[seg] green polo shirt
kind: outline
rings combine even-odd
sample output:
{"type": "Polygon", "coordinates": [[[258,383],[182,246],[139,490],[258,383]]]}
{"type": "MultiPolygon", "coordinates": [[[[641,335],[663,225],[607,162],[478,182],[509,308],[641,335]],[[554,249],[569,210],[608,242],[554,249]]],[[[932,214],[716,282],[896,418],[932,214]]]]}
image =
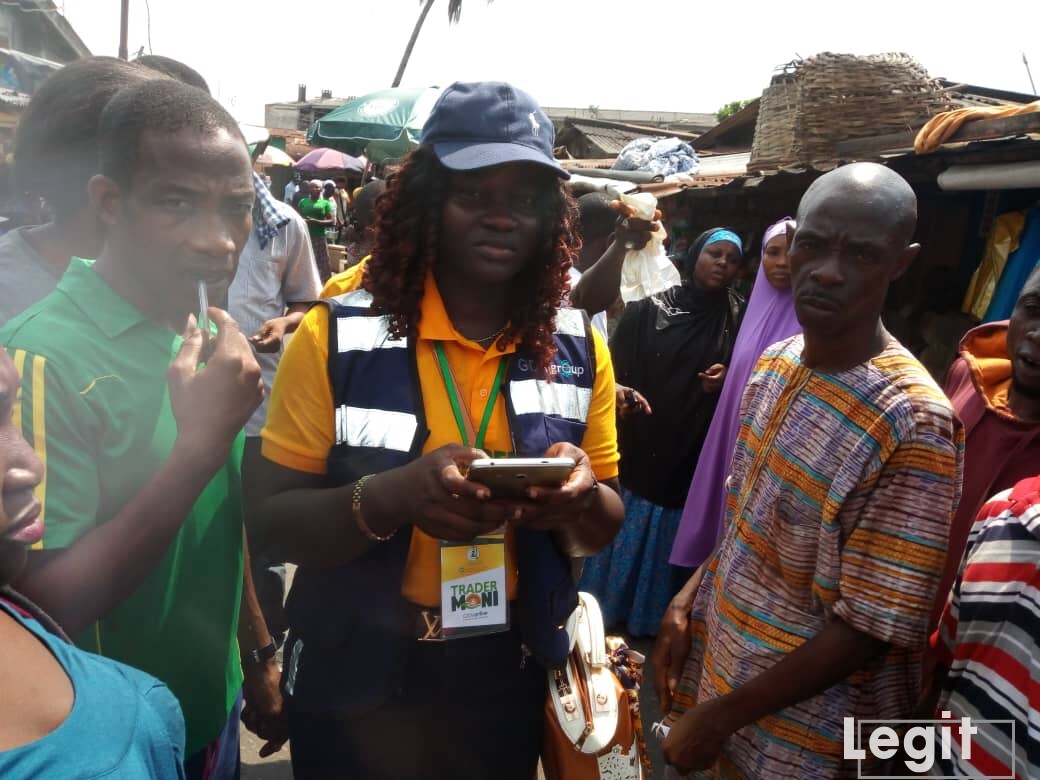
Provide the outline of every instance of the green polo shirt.
{"type": "MultiPolygon", "coordinates": [[[[333,209],[331,202],[323,198],[313,200],[308,197],[300,200],[299,207],[300,214],[305,218],[312,218],[321,220],[325,220],[331,218],[333,209]]],[[[325,235],[326,226],[319,225],[308,223],[308,227],[311,237],[321,237],[325,235]]]]}
{"type": "MultiPolygon", "coordinates": [[[[86,260],[74,259],[55,291],[0,329],[0,337],[22,375],[21,400],[15,419],[47,467],[45,481],[37,491],[44,507],[45,548],[63,548],[114,516],[144,487],[170,453],[178,430],[167,392],[167,370],[182,341],[179,335],[150,321],[106,284],[86,260]]],[[[180,701],[187,725],[186,755],[191,756],[219,735],[243,682],[238,652],[237,629],[243,570],[240,470],[241,436],[228,462],[201,493],[162,561],[134,593],[76,640],[81,647],[149,672],[167,684],[180,701]]]]}

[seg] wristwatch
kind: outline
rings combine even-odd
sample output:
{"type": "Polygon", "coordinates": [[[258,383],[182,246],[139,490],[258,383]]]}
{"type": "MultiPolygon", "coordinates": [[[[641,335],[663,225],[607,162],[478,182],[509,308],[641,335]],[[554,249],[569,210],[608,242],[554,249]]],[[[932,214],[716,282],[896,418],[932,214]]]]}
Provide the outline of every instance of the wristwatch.
{"type": "Polygon", "coordinates": [[[242,655],[242,661],[244,665],[248,661],[254,665],[258,665],[272,658],[276,655],[277,649],[273,641],[261,648],[248,651],[242,655]]]}

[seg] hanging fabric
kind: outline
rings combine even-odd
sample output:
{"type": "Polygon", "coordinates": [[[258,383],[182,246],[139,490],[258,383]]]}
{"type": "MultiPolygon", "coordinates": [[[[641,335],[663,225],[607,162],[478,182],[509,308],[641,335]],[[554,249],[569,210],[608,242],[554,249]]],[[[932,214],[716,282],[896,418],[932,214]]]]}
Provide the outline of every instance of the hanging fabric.
{"type": "Polygon", "coordinates": [[[1029,212],[1024,229],[1019,239],[1018,248],[1009,257],[983,321],[987,322],[1008,319],[1025,282],[1040,259],[1040,208],[1034,207],[1029,212]]]}
{"type": "Polygon", "coordinates": [[[1026,211],[1016,211],[999,215],[995,218],[986,243],[982,260],[974,274],[965,296],[961,309],[966,314],[970,314],[978,320],[983,318],[989,306],[1010,254],[1015,251],[1026,220],[1026,211]]]}

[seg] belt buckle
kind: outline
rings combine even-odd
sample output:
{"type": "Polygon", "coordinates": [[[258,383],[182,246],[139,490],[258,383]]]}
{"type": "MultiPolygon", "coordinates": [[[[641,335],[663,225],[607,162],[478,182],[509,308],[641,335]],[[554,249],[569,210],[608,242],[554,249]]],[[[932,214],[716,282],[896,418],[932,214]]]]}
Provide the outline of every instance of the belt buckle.
{"type": "Polygon", "coordinates": [[[419,611],[416,623],[416,632],[417,640],[421,642],[442,642],[446,640],[443,634],[441,622],[441,613],[439,609],[431,608],[424,608],[419,611]]]}

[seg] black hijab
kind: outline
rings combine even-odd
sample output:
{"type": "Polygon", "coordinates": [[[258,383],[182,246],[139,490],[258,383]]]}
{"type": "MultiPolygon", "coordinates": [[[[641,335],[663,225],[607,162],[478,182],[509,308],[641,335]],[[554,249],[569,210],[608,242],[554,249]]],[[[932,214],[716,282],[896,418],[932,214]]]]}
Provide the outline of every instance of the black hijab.
{"type": "Polygon", "coordinates": [[[693,269],[708,240],[720,227],[703,232],[692,246],[680,271],[682,283],[648,299],[628,304],[610,344],[618,382],[642,392],[653,409],[653,415],[626,417],[619,421],[622,484],[644,498],[663,506],[681,508],[719,395],[704,393],[698,373],[715,363],[728,363],[743,307],[743,300],[727,289],[703,290],[693,283],[693,269]]]}

